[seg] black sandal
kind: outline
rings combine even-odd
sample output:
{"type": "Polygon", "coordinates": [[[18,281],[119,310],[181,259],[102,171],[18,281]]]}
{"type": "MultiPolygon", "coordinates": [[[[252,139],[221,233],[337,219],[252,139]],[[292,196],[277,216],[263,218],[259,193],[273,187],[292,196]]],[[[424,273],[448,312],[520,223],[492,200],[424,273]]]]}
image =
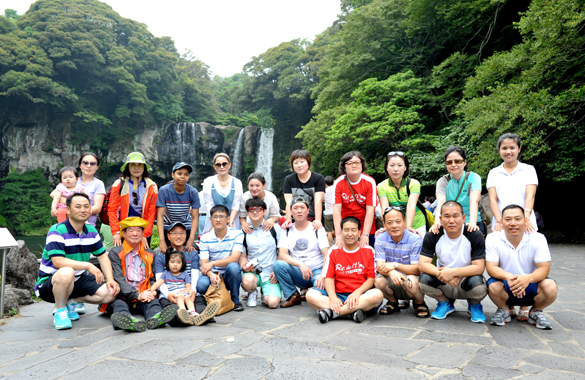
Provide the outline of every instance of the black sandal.
{"type": "Polygon", "coordinates": [[[410,305],[410,300],[399,300],[398,303],[398,308],[402,310],[405,309],[407,309],[410,305]]]}
{"type": "Polygon", "coordinates": [[[424,301],[420,304],[415,304],[417,303],[413,302],[413,307],[416,311],[416,317],[419,318],[427,318],[431,315],[430,314],[428,307],[424,301]]]}
{"type": "Polygon", "coordinates": [[[396,311],[397,311],[401,310],[398,307],[398,302],[392,302],[388,301],[384,307],[380,308],[379,313],[381,315],[388,315],[392,314],[396,311]]]}

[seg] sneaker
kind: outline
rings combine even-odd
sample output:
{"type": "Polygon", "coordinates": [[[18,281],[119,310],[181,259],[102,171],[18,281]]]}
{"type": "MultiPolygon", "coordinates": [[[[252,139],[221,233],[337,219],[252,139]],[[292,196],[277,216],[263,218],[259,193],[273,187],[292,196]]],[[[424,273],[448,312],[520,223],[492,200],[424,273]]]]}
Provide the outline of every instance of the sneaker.
{"type": "Polygon", "coordinates": [[[243,311],[244,309],[243,305],[240,303],[236,303],[233,310],[237,312],[243,311]]]}
{"type": "Polygon", "coordinates": [[[141,332],[145,331],[147,326],[145,321],[137,319],[126,313],[119,312],[117,313],[113,313],[110,318],[112,322],[114,329],[118,329],[130,331],[141,332]]]}
{"type": "Polygon", "coordinates": [[[86,312],[84,303],[75,303],[75,312],[79,314],[85,314],[86,312]]]}
{"type": "Polygon", "coordinates": [[[441,319],[439,320],[445,319],[447,315],[455,311],[454,305],[448,301],[442,302],[439,301],[435,310],[431,315],[431,318],[436,319],[441,319]]]}
{"type": "Polygon", "coordinates": [[[58,330],[66,329],[70,329],[72,326],[71,320],[68,316],[68,310],[66,307],[59,309],[55,312],[54,317],[53,326],[58,330]]]}
{"type": "Polygon", "coordinates": [[[352,314],[352,319],[357,323],[362,323],[365,317],[363,311],[360,309],[359,309],[353,313],[352,314]]]}
{"type": "Polygon", "coordinates": [[[75,307],[77,304],[73,302],[74,303],[66,304],[66,307],[68,312],[68,316],[71,321],[76,321],[80,319],[78,312],[76,312],[75,307]]]}
{"type": "Polygon", "coordinates": [[[172,320],[176,316],[179,309],[178,305],[173,304],[166,307],[163,310],[147,320],[146,323],[146,327],[149,329],[154,329],[164,325],[172,320]]]}
{"type": "Polygon", "coordinates": [[[548,330],[552,329],[551,324],[547,319],[545,316],[543,311],[539,310],[535,310],[531,309],[529,313],[527,322],[531,324],[536,326],[536,328],[541,329],[548,330]]]}
{"type": "Polygon", "coordinates": [[[497,310],[493,315],[491,318],[490,323],[491,325],[504,326],[506,322],[507,323],[511,322],[511,314],[509,309],[497,309],[497,310]]]}
{"type": "Polygon", "coordinates": [[[483,312],[483,308],[481,304],[474,305],[468,302],[468,311],[471,315],[471,321],[475,323],[485,323],[486,319],[485,315],[483,312]]]}
{"type": "Polygon", "coordinates": [[[203,324],[208,321],[211,321],[217,315],[220,310],[221,306],[221,301],[217,300],[207,305],[207,306],[203,312],[193,317],[193,323],[195,326],[199,326],[203,324]]]}
{"type": "Polygon", "coordinates": [[[258,292],[256,291],[252,292],[251,291],[248,295],[247,304],[248,307],[256,307],[257,305],[257,298],[258,292]]]}
{"type": "Polygon", "coordinates": [[[189,314],[193,317],[197,316],[198,315],[200,314],[198,313],[194,310],[190,310],[192,311],[189,311],[189,314]]]}
{"type": "Polygon", "coordinates": [[[177,313],[177,316],[180,321],[184,324],[189,325],[193,325],[193,322],[191,314],[185,309],[179,309],[177,313]]]}
{"type": "Polygon", "coordinates": [[[319,320],[322,323],[327,323],[332,317],[333,313],[331,309],[321,309],[317,311],[319,320]]]}

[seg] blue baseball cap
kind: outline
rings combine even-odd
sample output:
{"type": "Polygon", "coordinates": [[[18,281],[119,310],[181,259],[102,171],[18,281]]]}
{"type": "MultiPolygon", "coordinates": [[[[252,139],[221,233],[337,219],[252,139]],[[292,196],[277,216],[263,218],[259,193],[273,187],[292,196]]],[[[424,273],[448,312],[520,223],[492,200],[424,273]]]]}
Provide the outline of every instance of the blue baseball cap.
{"type": "Polygon", "coordinates": [[[191,174],[193,171],[193,170],[192,166],[184,162],[177,162],[173,167],[172,171],[173,173],[178,170],[182,168],[186,168],[191,174]]]}

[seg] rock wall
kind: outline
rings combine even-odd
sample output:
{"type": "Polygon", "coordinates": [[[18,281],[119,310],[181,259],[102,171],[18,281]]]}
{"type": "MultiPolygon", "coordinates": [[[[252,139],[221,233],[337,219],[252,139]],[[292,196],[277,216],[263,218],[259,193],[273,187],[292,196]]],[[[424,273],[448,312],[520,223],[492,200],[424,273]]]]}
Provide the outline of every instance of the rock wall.
{"type": "MultiPolygon", "coordinates": [[[[117,179],[120,167],[125,160],[126,155],[133,151],[141,151],[152,169],[152,178],[160,185],[170,180],[172,166],[180,160],[193,165],[194,171],[189,183],[198,188],[206,177],[214,174],[211,160],[216,153],[224,152],[233,157],[238,133],[242,128],[231,126],[216,126],[206,123],[169,123],[161,125],[144,127],[139,135],[131,136],[121,136],[113,145],[102,151],[94,151],[103,161],[97,175],[109,187],[117,179]]],[[[48,123],[43,117],[30,120],[14,122],[3,125],[0,145],[2,161],[0,165],[0,178],[7,175],[9,167],[21,172],[31,169],[43,168],[46,178],[55,182],[59,168],[66,165],[75,167],[81,153],[90,150],[90,143],[76,144],[71,142],[71,124],[66,120],[56,120],[48,123]]],[[[259,127],[250,126],[245,128],[245,143],[244,156],[254,156],[257,148],[259,127]]]]}

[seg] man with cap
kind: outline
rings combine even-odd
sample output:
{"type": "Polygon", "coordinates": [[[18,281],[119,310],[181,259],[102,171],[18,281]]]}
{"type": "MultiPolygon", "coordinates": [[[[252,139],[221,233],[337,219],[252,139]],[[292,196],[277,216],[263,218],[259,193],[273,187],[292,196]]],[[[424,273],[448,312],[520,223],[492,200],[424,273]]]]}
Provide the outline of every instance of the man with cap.
{"type": "Polygon", "coordinates": [[[35,291],[36,296],[47,302],[55,303],[54,326],[57,330],[72,328],[71,321],[80,320],[79,314],[75,310],[76,303],[80,302],[97,304],[110,302],[114,300],[120,289],[112,274],[112,266],[103,246],[98,233],[94,227],[86,223],[91,215],[91,205],[88,195],[83,193],[75,193],[67,197],[66,204],[69,216],[64,222],[53,225],[49,230],[39,270],[35,291]],[[89,262],[91,254],[97,257],[100,264],[100,269],[89,262]]]}
{"type": "MultiPolygon", "coordinates": [[[[200,274],[200,261],[199,254],[197,250],[188,251],[185,246],[186,236],[186,228],[184,224],[180,222],[175,222],[170,227],[167,237],[170,242],[170,247],[166,250],[170,252],[174,250],[184,253],[186,265],[186,271],[189,275],[192,290],[196,289],[196,285],[200,274]]],[[[181,324],[192,325],[200,325],[214,317],[220,309],[220,301],[217,306],[210,305],[208,308],[204,297],[198,294],[195,299],[195,309],[200,315],[194,318],[184,314],[178,313],[171,325],[175,325],[178,320],[181,324]]],[[[163,308],[175,303],[175,294],[169,291],[167,286],[164,283],[160,288],[159,302],[163,308]]],[[[156,279],[159,280],[165,269],[165,251],[155,255],[153,267],[156,279]]]]}
{"type": "Polygon", "coordinates": [[[120,230],[120,221],[130,217],[140,217],[149,223],[145,230],[143,243],[149,248],[150,239],[152,234],[154,222],[156,218],[156,206],[158,194],[158,186],[149,178],[151,169],[146,162],[144,155],[139,152],[133,152],[127,155],[126,161],[120,168],[123,178],[115,181],[109,193],[109,203],[107,213],[112,236],[113,246],[119,246],[122,244],[120,230]]]}
{"type": "Polygon", "coordinates": [[[168,306],[163,309],[158,301],[156,292],[149,289],[155,281],[153,270],[154,252],[144,247],[142,240],[144,233],[144,229],[148,226],[148,222],[138,217],[129,217],[120,222],[120,226],[124,240],[122,246],[113,248],[109,253],[114,278],[120,287],[120,293],[115,301],[108,305],[102,305],[101,310],[112,314],[111,318],[114,328],[140,332],[144,331],[146,328],[153,329],[165,324],[174,318],[177,313],[178,306],[173,304],[168,306]],[[145,321],[134,318],[130,311],[140,311],[145,316],[145,321]]]}
{"type": "Polygon", "coordinates": [[[194,241],[197,234],[198,226],[200,202],[198,192],[194,187],[188,184],[190,174],[193,170],[192,166],[184,162],[177,162],[172,169],[172,174],[173,182],[165,185],[160,188],[156,204],[157,208],[157,226],[160,238],[160,251],[165,253],[170,242],[166,238],[166,232],[168,232],[172,223],[176,222],[180,222],[184,224],[187,230],[187,237],[186,246],[189,251],[194,250],[194,241]]]}
{"type": "Polygon", "coordinates": [[[306,197],[296,195],[291,202],[291,212],[295,222],[289,229],[282,231],[278,245],[279,251],[278,259],[273,266],[273,270],[282,290],[285,301],[281,303],[280,307],[285,308],[301,304],[301,295],[297,290],[297,286],[302,289],[306,289],[312,286],[318,289],[324,290],[324,273],[322,277],[323,264],[329,248],[328,238],[324,228],[320,227],[317,231],[313,231],[313,225],[307,219],[309,212],[309,203],[306,197]]]}

